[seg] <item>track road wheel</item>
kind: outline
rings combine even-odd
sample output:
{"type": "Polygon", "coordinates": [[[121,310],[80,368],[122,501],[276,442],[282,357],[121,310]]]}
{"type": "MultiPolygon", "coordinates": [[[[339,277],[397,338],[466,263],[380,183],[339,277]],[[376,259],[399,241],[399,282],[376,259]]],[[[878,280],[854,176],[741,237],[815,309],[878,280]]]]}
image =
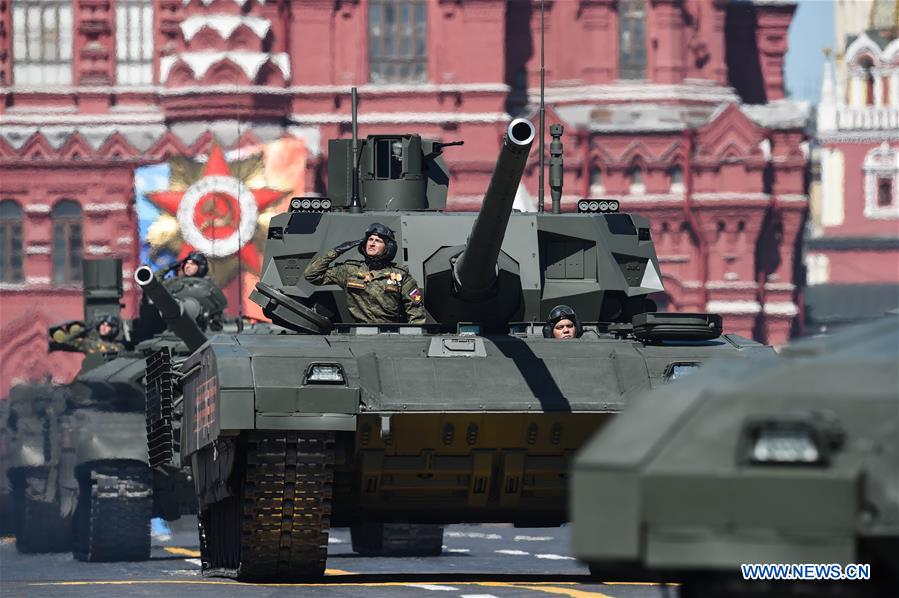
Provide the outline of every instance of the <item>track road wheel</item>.
{"type": "Polygon", "coordinates": [[[47,487],[52,477],[47,469],[39,469],[20,472],[13,474],[14,528],[17,550],[22,553],[66,552],[71,550],[71,517],[62,517],[59,500],[47,501],[46,496],[58,496],[57,492],[47,487]]]}
{"type": "Polygon", "coordinates": [[[315,579],[324,575],[330,520],[334,457],[334,432],[250,432],[239,448],[234,474],[239,482],[239,494],[202,508],[199,519],[202,568],[204,575],[233,577],[243,580],[276,582],[315,579]]]}
{"type": "Polygon", "coordinates": [[[79,476],[79,499],[75,514],[75,538],[73,554],[77,560],[96,562],[132,561],[148,560],[150,555],[150,524],[152,513],[152,496],[151,473],[146,464],[96,465],[79,476]]]}
{"type": "Polygon", "coordinates": [[[352,547],[354,552],[364,556],[438,556],[442,554],[443,538],[443,529],[442,525],[393,523],[367,523],[351,528],[352,547]]]}

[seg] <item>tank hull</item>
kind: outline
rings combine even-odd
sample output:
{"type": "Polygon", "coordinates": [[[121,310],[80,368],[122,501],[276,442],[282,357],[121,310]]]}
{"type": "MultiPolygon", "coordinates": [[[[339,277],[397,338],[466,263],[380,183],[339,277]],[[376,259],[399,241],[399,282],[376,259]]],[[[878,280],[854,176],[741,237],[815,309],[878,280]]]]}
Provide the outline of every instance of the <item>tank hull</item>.
{"type": "MultiPolygon", "coordinates": [[[[870,564],[873,583],[830,584],[829,595],[889,595],[899,574],[899,470],[896,466],[899,421],[897,405],[899,318],[893,317],[855,330],[783,348],[781,356],[745,364],[721,365],[675,386],[670,397],[655,392],[637,398],[632,408],[589,442],[573,464],[571,499],[574,555],[591,564],[591,569],[604,578],[624,570],[629,575],[668,581],[683,580],[688,595],[727,595],[740,589],[740,564],[771,563],[870,564]],[[767,438],[783,438],[788,452],[771,453],[767,438]],[[801,454],[789,451],[805,446],[801,454]]],[[[787,595],[791,584],[781,581],[768,595],[787,595]]]]}
{"type": "MultiPolygon", "coordinates": [[[[184,417],[181,434],[183,464],[191,465],[210,543],[223,534],[221,510],[241,496],[250,475],[263,475],[265,468],[257,452],[261,446],[280,446],[268,473],[281,477],[287,464],[302,461],[293,452],[311,439],[321,446],[307,458],[315,465],[327,464],[316,482],[328,488],[326,527],[386,523],[506,522],[524,526],[557,526],[567,521],[567,476],[572,457],[588,438],[618,413],[635,393],[663,385],[673,363],[701,363],[718,358],[743,359],[771,351],[755,342],[728,336],[704,343],[653,346],[594,334],[572,341],[557,341],[532,335],[487,337],[410,334],[367,335],[357,331],[348,334],[270,336],[218,335],[184,363],[184,417]],[[317,383],[311,380],[316,363],[339,368],[343,382],[317,383]]],[[[207,572],[231,572],[239,577],[273,579],[317,576],[316,570],[289,568],[262,572],[232,553],[230,560],[209,564],[207,572]]],[[[272,482],[272,487],[290,493],[291,484],[272,482]]],[[[259,553],[258,546],[247,546],[243,553],[259,553]]],[[[229,521],[242,520],[232,513],[229,521]]]]}

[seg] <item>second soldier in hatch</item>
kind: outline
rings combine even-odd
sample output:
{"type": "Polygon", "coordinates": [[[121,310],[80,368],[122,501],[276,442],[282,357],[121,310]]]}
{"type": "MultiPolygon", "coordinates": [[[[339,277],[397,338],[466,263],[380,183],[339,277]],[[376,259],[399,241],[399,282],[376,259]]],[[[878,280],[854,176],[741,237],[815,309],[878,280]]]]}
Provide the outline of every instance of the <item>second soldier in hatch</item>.
{"type": "Polygon", "coordinates": [[[315,285],[336,284],[345,289],[348,310],[357,321],[366,323],[389,322],[420,324],[426,323],[426,316],[423,304],[423,296],[416,282],[405,267],[399,266],[392,261],[397,251],[397,244],[392,230],[383,224],[374,223],[368,227],[362,240],[347,241],[317,257],[307,267],[304,274],[306,280],[315,285]],[[334,265],[330,265],[337,257],[355,247],[363,257],[363,261],[350,260],[334,265]]]}
{"type": "Polygon", "coordinates": [[[120,324],[119,318],[113,315],[103,314],[93,326],[88,329],[80,328],[64,336],[52,339],[56,343],[83,353],[90,354],[114,355],[125,351],[124,345],[116,340],[119,332],[120,324]]]}
{"type": "Polygon", "coordinates": [[[209,263],[207,257],[199,251],[191,251],[181,260],[175,262],[166,269],[156,273],[156,277],[176,299],[183,301],[190,298],[194,298],[201,311],[193,315],[201,328],[216,331],[222,330],[224,323],[224,310],[228,302],[222,292],[209,276],[209,263]],[[175,273],[174,277],[169,275],[175,273]]]}

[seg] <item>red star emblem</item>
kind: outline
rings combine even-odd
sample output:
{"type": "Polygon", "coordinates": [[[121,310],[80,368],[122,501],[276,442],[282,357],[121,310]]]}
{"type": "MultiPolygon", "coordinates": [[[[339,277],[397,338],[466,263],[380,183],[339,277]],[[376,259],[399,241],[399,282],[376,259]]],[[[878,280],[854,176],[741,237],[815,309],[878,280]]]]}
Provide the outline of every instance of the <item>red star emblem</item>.
{"type": "Polygon", "coordinates": [[[251,271],[258,274],[261,268],[261,259],[257,245],[254,241],[258,215],[281,198],[284,192],[268,188],[251,189],[232,173],[220,148],[214,144],[201,176],[185,190],[168,190],[149,193],[148,197],[159,208],[177,219],[183,241],[178,258],[186,256],[190,251],[199,250],[212,259],[222,259],[236,254],[239,260],[251,271]]]}

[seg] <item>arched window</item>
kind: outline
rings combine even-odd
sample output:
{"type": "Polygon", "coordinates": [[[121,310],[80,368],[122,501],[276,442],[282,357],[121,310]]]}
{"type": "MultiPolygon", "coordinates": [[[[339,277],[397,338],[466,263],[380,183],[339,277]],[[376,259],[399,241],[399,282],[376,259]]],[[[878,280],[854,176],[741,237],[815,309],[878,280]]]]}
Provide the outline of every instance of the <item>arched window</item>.
{"type": "Polygon", "coordinates": [[[899,219],[899,150],[892,147],[887,142],[883,142],[880,146],[870,151],[866,156],[863,164],[865,204],[864,215],[869,218],[876,219],[899,219]]]}
{"type": "Polygon", "coordinates": [[[678,164],[668,170],[670,192],[675,193],[684,192],[683,170],[678,164]]]}
{"type": "Polygon", "coordinates": [[[861,61],[860,65],[863,69],[864,85],[864,104],[870,106],[875,105],[875,91],[873,69],[873,62],[868,58],[866,58],[861,61]]]}
{"type": "Polygon", "coordinates": [[[61,200],[54,207],[52,211],[53,233],[53,278],[55,284],[66,284],[80,282],[82,277],[82,221],[81,208],[77,202],[70,200],[61,200]]]}
{"type": "Polygon", "coordinates": [[[602,169],[597,165],[592,165],[590,173],[590,196],[592,197],[600,195],[605,192],[603,181],[602,169]]]}
{"type": "Polygon", "coordinates": [[[418,83],[427,81],[427,0],[370,0],[369,9],[369,61],[371,82],[377,84],[402,83],[418,83]]]}
{"type": "Polygon", "coordinates": [[[646,38],[645,34],[646,10],[646,0],[619,0],[618,6],[619,18],[619,79],[646,79],[646,38]]]}
{"type": "Polygon", "coordinates": [[[23,220],[22,209],[15,200],[1,200],[0,205],[0,282],[9,283],[18,283],[23,281],[23,244],[22,240],[23,228],[23,220]]]}
{"type": "Polygon", "coordinates": [[[628,174],[630,181],[630,194],[641,194],[645,192],[645,186],[643,180],[643,176],[641,168],[636,164],[629,169],[628,174]]]}

